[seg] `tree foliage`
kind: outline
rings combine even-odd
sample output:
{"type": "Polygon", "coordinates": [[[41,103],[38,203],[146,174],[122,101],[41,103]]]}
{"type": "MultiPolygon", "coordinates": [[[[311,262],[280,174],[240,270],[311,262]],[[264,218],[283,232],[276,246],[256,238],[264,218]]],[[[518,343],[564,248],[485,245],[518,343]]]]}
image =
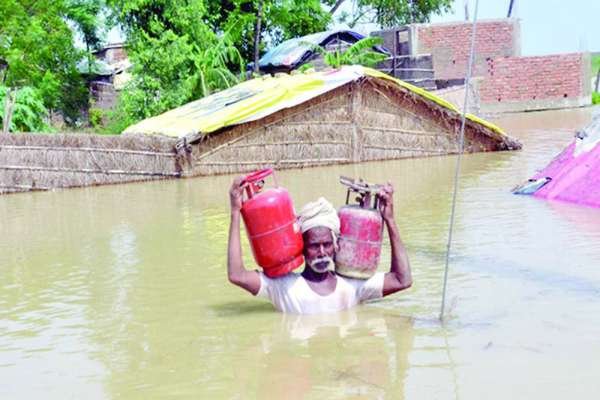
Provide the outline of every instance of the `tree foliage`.
{"type": "Polygon", "coordinates": [[[255,27],[259,6],[262,2],[262,20],[260,36],[261,52],[266,45],[273,46],[287,39],[325,30],[331,21],[331,15],[322,7],[322,3],[318,0],[229,0],[219,1],[207,0],[208,14],[205,20],[214,31],[229,31],[232,39],[237,44],[243,58],[248,61],[253,60],[255,27]]]}
{"type": "Polygon", "coordinates": [[[80,30],[86,41],[97,44],[98,40],[97,30],[98,26],[95,22],[98,0],[1,0],[0,5],[0,72],[1,85],[11,88],[32,88],[43,100],[44,108],[60,110],[68,121],[74,121],[88,100],[88,93],[84,82],[76,68],[76,64],[85,53],[75,47],[73,29],[80,30]]]}
{"type": "MultiPolygon", "coordinates": [[[[47,131],[49,128],[45,121],[48,112],[38,89],[28,86],[19,89],[16,93],[13,112],[10,122],[9,131],[14,132],[29,132],[27,131],[38,132],[47,131]]],[[[0,126],[4,120],[4,104],[9,88],[0,85],[0,113],[0,126]]]]}
{"type": "Polygon", "coordinates": [[[380,37],[366,37],[355,43],[343,52],[335,51],[333,57],[338,64],[338,66],[345,65],[361,65],[369,67],[373,67],[377,64],[386,59],[386,55],[373,51],[373,46],[380,45],[384,42],[380,37]]]}
{"type": "Polygon", "coordinates": [[[104,0],[66,0],[65,16],[72,24],[80,35],[82,40],[85,45],[88,52],[100,49],[106,32],[110,26],[107,22],[103,15],[106,10],[106,4],[104,0]]]}
{"type": "Polygon", "coordinates": [[[238,82],[243,68],[243,61],[232,40],[229,32],[223,31],[217,36],[203,21],[207,18],[205,3],[200,0],[114,0],[110,3],[115,12],[115,16],[127,34],[128,42],[128,53],[133,66],[131,71],[133,78],[123,92],[121,98],[121,106],[126,117],[133,121],[155,115],[238,82]]]}
{"type": "MultiPolygon", "coordinates": [[[[387,56],[378,52],[373,51],[374,46],[382,44],[383,40],[379,37],[365,37],[344,50],[339,50],[327,51],[319,46],[313,46],[314,50],[322,54],[325,64],[334,68],[338,68],[344,65],[361,65],[369,67],[374,67],[374,66],[387,58],[387,56]]],[[[306,68],[310,68],[309,63],[306,68]]]]}
{"type": "MultiPolygon", "coordinates": [[[[446,11],[450,10],[453,0],[356,0],[356,6],[352,13],[344,12],[340,14],[340,21],[345,22],[352,26],[358,22],[371,22],[376,23],[386,28],[412,23],[422,23],[429,22],[431,15],[436,14],[440,14],[446,11]]],[[[336,9],[346,0],[325,0],[336,9]]]]}

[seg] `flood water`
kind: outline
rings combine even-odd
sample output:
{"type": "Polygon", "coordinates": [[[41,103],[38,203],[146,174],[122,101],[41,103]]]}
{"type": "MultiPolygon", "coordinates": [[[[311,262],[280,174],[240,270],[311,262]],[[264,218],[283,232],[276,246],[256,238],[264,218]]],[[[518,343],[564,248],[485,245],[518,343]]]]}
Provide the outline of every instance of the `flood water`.
{"type": "MultiPolygon", "coordinates": [[[[447,318],[444,325],[438,321],[455,160],[452,156],[285,171],[278,173],[280,184],[289,189],[297,207],[322,195],[339,206],[346,196],[337,181],[338,175],[359,175],[374,182],[391,181],[396,187],[395,213],[412,262],[414,285],[411,289],[339,314],[319,316],[290,316],[275,312],[271,305],[228,284],[226,276],[226,243],[229,218],[227,190],[231,177],[227,176],[1,196],[0,205],[0,399],[137,399],[160,398],[199,399],[532,399],[596,398],[600,390],[600,211],[509,194],[511,188],[547,164],[591,118],[591,109],[509,115],[496,121],[525,144],[523,151],[467,155],[463,159],[448,287],[447,318]]],[[[390,254],[386,242],[380,270],[388,269],[390,254]]],[[[252,265],[249,247],[244,243],[246,265],[252,265]]]]}

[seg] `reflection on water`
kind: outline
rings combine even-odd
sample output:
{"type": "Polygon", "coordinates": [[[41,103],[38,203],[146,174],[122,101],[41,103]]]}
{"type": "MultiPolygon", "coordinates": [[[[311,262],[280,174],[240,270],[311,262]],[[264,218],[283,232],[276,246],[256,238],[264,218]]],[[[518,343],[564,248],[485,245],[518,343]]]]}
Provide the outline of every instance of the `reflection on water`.
{"type": "Polygon", "coordinates": [[[249,398],[345,398],[361,395],[370,398],[383,398],[390,392],[401,389],[408,364],[407,355],[413,344],[411,320],[373,308],[366,312],[362,310],[352,310],[329,316],[319,315],[302,316],[294,315],[277,315],[266,331],[250,343],[241,356],[246,360],[254,360],[254,364],[243,363],[236,372],[239,388],[249,398]]]}
{"type": "MultiPolygon", "coordinates": [[[[278,181],[290,190],[297,208],[321,195],[340,205],[346,196],[336,177],[343,174],[378,182],[392,181],[396,188],[396,216],[410,255],[415,283],[411,290],[335,315],[298,316],[275,313],[271,305],[228,284],[225,273],[229,176],[4,196],[0,200],[0,399],[63,398],[109,399],[184,398],[357,398],[374,399],[589,398],[600,389],[600,269],[600,211],[509,194],[509,189],[541,168],[571,140],[573,130],[588,123],[590,110],[505,115],[499,123],[524,142],[524,151],[465,155],[462,170],[449,283],[448,320],[443,326],[438,321],[441,287],[455,158],[439,157],[279,172],[278,181]]],[[[383,269],[390,256],[387,243],[382,253],[383,269]]],[[[246,265],[253,265],[248,246],[244,243],[246,265]]]]}

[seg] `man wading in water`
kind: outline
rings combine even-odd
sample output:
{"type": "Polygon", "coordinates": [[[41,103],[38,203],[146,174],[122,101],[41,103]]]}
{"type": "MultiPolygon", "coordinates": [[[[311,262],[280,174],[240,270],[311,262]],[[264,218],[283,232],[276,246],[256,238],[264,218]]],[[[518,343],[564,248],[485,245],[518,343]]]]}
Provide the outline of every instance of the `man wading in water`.
{"type": "Polygon", "coordinates": [[[367,300],[380,298],[410,287],[412,283],[411,271],[406,251],[402,243],[394,217],[393,206],[393,188],[390,183],[384,187],[379,194],[380,202],[380,211],[388,231],[391,245],[391,262],[390,271],[386,273],[377,273],[368,280],[346,278],[333,272],[335,254],[340,225],[336,210],[328,201],[322,198],[305,206],[300,213],[298,220],[303,234],[305,267],[301,274],[292,273],[276,278],[269,278],[260,271],[249,271],[244,268],[240,240],[240,224],[242,201],[242,195],[245,185],[241,185],[243,177],[239,177],[234,180],[230,190],[231,214],[228,247],[228,277],[230,282],[248,291],[256,296],[268,298],[278,310],[286,313],[307,314],[334,312],[352,307],[367,300]]]}

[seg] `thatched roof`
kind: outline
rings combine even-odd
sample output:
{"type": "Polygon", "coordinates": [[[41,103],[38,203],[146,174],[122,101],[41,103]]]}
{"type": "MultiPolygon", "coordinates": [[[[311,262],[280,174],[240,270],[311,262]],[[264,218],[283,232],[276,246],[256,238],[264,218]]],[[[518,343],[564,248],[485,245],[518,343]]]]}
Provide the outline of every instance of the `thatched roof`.
{"type": "MultiPolygon", "coordinates": [[[[349,83],[364,80],[374,80],[391,87],[401,93],[409,92],[427,103],[433,103],[458,116],[460,112],[456,106],[427,91],[375,70],[360,66],[345,66],[335,70],[293,74],[279,74],[274,77],[266,76],[244,82],[230,88],[140,122],[127,128],[124,134],[139,134],[162,135],[179,138],[186,138],[188,142],[193,142],[212,132],[231,126],[261,119],[284,109],[294,107],[349,83]]],[[[500,128],[471,114],[466,114],[467,118],[474,123],[490,130],[500,136],[507,136],[500,128]]]]}

